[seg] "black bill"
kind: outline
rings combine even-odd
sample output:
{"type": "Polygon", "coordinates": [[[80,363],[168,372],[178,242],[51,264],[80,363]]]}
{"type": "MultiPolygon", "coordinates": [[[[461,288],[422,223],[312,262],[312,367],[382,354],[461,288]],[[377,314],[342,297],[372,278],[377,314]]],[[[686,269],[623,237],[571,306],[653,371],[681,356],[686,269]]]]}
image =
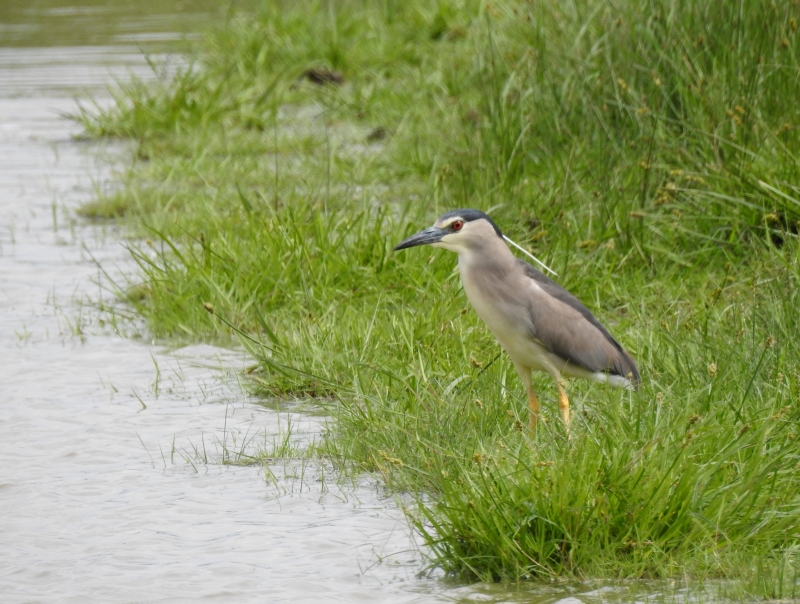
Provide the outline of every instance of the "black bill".
{"type": "Polygon", "coordinates": [[[394,247],[394,251],[396,251],[417,246],[435,243],[440,241],[447,231],[434,226],[432,226],[404,240],[394,247]]]}

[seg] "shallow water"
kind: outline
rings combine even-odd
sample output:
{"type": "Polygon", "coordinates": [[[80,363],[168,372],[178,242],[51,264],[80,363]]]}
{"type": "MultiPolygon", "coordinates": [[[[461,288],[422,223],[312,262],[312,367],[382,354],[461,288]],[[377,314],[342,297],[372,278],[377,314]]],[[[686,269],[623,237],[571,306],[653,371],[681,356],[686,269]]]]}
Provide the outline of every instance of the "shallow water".
{"type": "Polygon", "coordinates": [[[267,467],[222,465],[220,461],[283,439],[289,430],[296,442],[317,437],[323,420],[294,406],[280,412],[255,404],[240,390],[236,377],[244,360],[235,353],[207,346],[195,346],[173,351],[114,333],[113,324],[102,324],[95,304],[107,298],[105,270],[115,278],[134,271],[118,232],[112,227],[91,226],[74,218],[74,209],[99,187],[111,186],[113,158],[126,150],[78,141],[80,127],[63,116],[76,110],[76,99],[101,94],[111,78],[153,77],[140,51],[161,52],[217,15],[214,3],[163,2],[151,11],[117,0],[74,2],[5,2],[0,14],[0,318],[0,602],[355,602],[577,602],[634,601],[643,588],[460,586],[423,573],[426,564],[396,504],[368,476],[354,484],[338,484],[324,464],[288,459],[267,467]]]}

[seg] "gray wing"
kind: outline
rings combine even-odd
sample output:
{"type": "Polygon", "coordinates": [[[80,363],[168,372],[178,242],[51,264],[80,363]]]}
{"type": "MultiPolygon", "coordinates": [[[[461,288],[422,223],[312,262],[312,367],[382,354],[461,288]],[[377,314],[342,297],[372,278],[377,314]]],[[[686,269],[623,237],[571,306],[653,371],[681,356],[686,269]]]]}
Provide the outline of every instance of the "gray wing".
{"type": "Polygon", "coordinates": [[[534,281],[550,298],[547,308],[541,308],[533,302],[529,311],[533,330],[532,336],[543,344],[550,351],[573,364],[593,372],[606,372],[624,377],[630,377],[634,386],[640,382],[640,376],[636,364],[630,356],[580,301],[572,294],[522,259],[517,259],[526,276],[534,281]]]}

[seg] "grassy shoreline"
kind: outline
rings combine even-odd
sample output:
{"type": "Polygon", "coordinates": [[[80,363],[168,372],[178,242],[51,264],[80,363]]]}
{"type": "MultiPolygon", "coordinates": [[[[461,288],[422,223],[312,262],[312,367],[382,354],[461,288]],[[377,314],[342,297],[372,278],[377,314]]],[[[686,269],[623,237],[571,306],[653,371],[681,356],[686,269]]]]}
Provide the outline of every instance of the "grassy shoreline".
{"type": "Polygon", "coordinates": [[[418,506],[407,511],[443,569],[484,579],[687,577],[734,579],[746,595],[796,597],[800,527],[800,432],[799,258],[800,183],[800,43],[798,7],[751,1],[742,3],[574,1],[554,7],[521,1],[377,3],[351,0],[265,6],[257,17],[233,20],[204,41],[191,67],[157,86],[132,83],[119,91],[114,107],[81,118],[89,135],[133,138],[138,150],[118,192],[83,207],[84,216],[122,220],[142,242],[131,245],[142,279],[124,295],[158,337],[197,341],[238,337],[258,365],[252,376],[256,389],[270,396],[318,396],[330,401],[333,431],[323,446],[331,458],[382,474],[390,486],[418,495],[418,506]],[[394,255],[392,245],[455,206],[488,209],[503,230],[543,258],[631,351],[642,369],[644,385],[637,395],[577,382],[570,387],[578,412],[573,441],[564,437],[547,380],[538,382],[548,422],[535,436],[519,429],[525,418],[524,394],[511,366],[464,299],[451,256],[430,250],[394,255]]]}

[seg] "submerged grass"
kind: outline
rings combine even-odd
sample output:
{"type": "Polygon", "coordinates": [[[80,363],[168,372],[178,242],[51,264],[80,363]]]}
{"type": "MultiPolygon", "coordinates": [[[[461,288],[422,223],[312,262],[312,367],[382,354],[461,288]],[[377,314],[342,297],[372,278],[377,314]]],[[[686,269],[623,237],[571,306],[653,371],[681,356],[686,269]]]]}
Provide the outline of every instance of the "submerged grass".
{"type": "MultiPolygon", "coordinates": [[[[119,191],[84,207],[85,216],[126,221],[143,242],[130,244],[143,278],[124,294],[158,336],[193,339],[238,337],[259,364],[252,376],[262,393],[318,397],[331,403],[332,431],[325,445],[328,455],[383,474],[388,484],[419,496],[408,514],[445,570],[479,578],[673,577],[734,579],[744,595],[796,597],[800,501],[797,483],[800,459],[799,229],[800,8],[787,3],[572,0],[557,5],[517,1],[345,1],[266,5],[256,17],[230,21],[204,43],[191,67],[157,85],[134,82],[120,89],[114,107],[80,117],[90,135],[133,138],[138,151],[119,191]],[[568,440],[550,404],[543,427],[533,436],[523,429],[526,408],[515,372],[462,296],[452,257],[431,249],[392,254],[392,245],[455,206],[487,209],[507,234],[542,257],[630,350],[642,369],[644,386],[634,394],[578,382],[571,385],[577,420],[568,440]]],[[[554,395],[542,379],[543,401],[554,395]]]]}

